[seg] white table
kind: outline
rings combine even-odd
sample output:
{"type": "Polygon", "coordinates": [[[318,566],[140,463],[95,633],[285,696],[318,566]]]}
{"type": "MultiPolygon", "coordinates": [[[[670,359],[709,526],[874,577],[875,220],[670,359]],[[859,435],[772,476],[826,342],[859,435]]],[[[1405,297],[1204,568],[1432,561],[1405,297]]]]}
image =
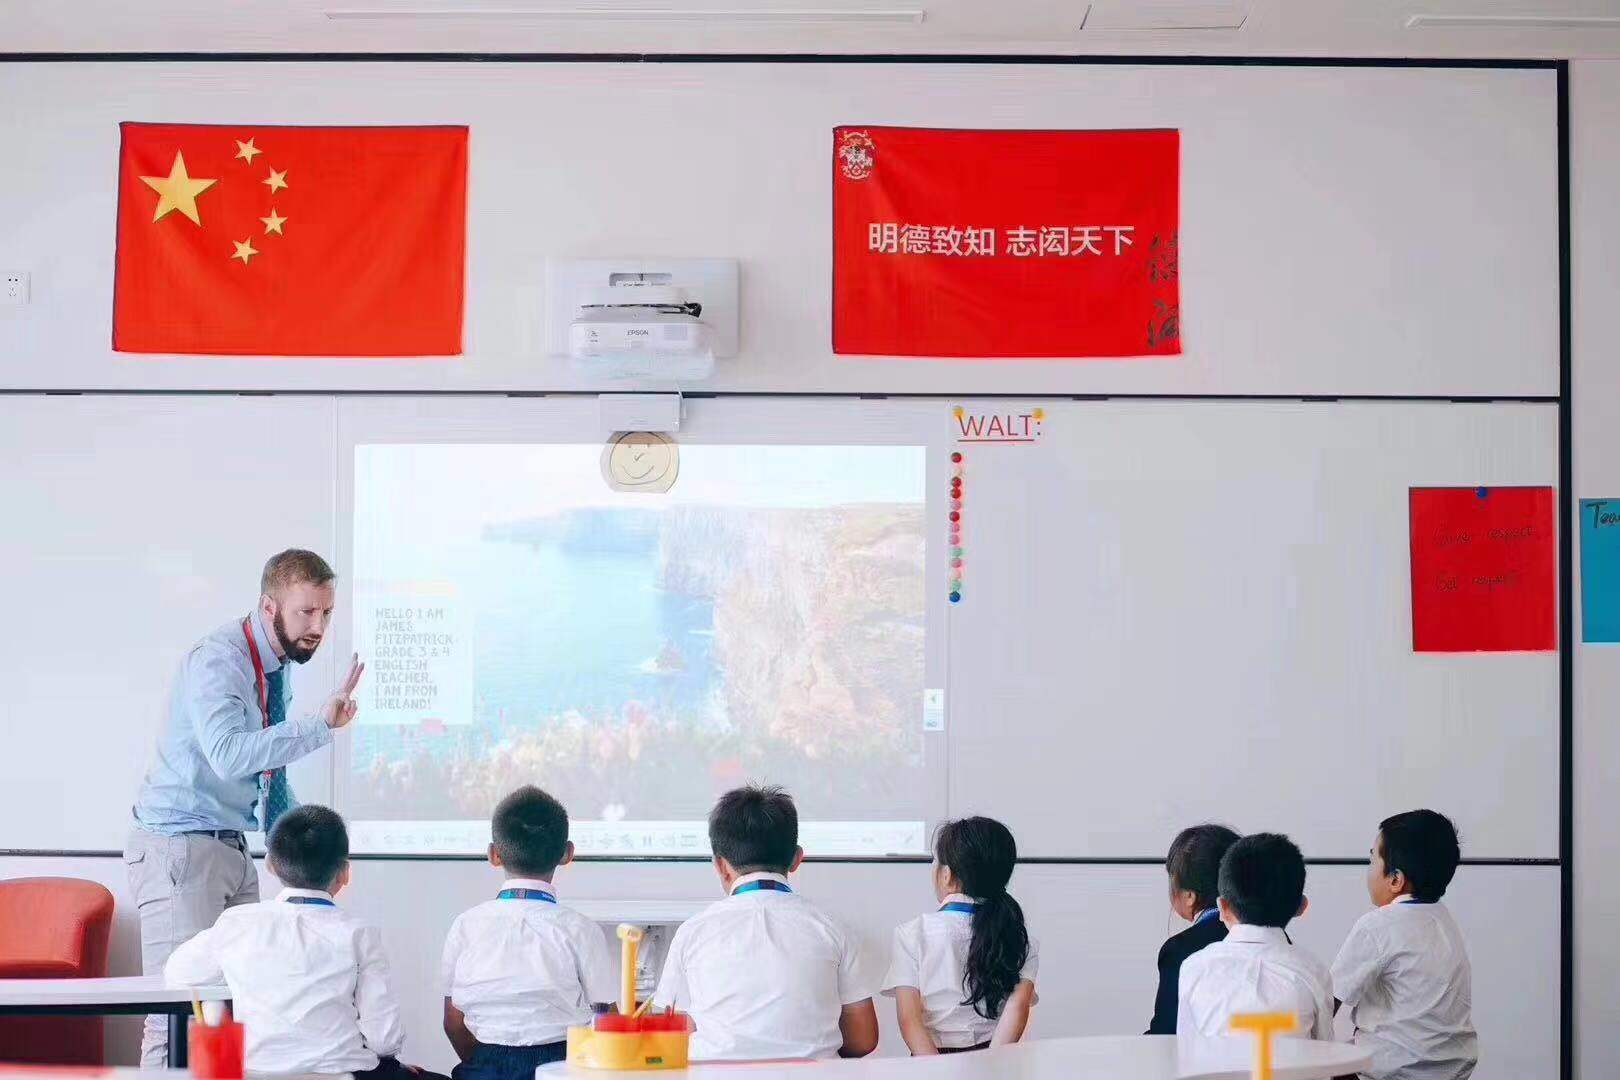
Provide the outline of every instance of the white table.
{"type": "Polygon", "coordinates": [[[192,989],[171,987],[159,976],[56,979],[0,979],[0,1015],[128,1015],[167,1014],[169,1021],[168,1064],[181,1069],[187,1065],[187,1017],[191,1014],[193,996],[203,1001],[228,1001],[231,995],[225,985],[192,989]]]}
{"type": "Polygon", "coordinates": [[[623,923],[642,925],[679,925],[713,904],[720,897],[694,898],[641,899],[577,898],[571,896],[564,899],[568,907],[597,923],[608,925],[623,923]]]}
{"type": "MultiPolygon", "coordinates": [[[[590,1070],[561,1064],[537,1070],[537,1079],[646,1080],[662,1075],[701,1078],[705,1080],[765,1080],[769,1078],[824,1076],[829,1080],[1249,1080],[1254,1051],[1252,1038],[1224,1038],[1178,1044],[1176,1036],[1105,1037],[1032,1039],[1014,1046],[964,1054],[913,1058],[901,1056],[818,1062],[695,1065],[682,1072],[629,1072],[590,1070]]],[[[1321,1080],[1358,1071],[1371,1063],[1368,1054],[1349,1044],[1278,1038],[1274,1044],[1275,1080],[1321,1080]]]]}

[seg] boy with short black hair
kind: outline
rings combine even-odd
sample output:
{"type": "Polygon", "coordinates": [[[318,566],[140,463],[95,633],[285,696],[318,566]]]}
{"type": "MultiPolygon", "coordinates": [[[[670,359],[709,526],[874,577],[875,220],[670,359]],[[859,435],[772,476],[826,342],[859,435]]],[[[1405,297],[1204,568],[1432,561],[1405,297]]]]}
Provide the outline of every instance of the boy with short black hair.
{"type": "Polygon", "coordinates": [[[1467,1080],[1478,1061],[1478,1044],[1471,1018],[1471,967],[1460,929],[1442,899],[1460,861],[1460,847],[1454,825],[1440,813],[1422,808],[1384,819],[1371,851],[1367,886],[1375,908],[1356,921],[1331,968],[1336,997],[1353,1008],[1354,1042],[1371,1053],[1372,1066],[1361,1075],[1372,1080],[1467,1080]]]}
{"type": "Polygon", "coordinates": [[[530,1080],[538,1066],[565,1059],[567,1027],[590,1023],[593,1002],[612,1000],[617,991],[617,968],[602,929],[583,915],[559,904],[553,880],[557,869],[573,860],[567,812],[556,799],[533,785],[510,793],[493,812],[489,862],[505,871],[506,879],[496,898],[468,910],[453,922],[443,952],[444,1029],[461,1062],[454,1071],[455,1080],[530,1080]]]}
{"type": "Polygon", "coordinates": [[[167,981],[179,986],[227,983],[232,993],[234,1017],[246,1027],[245,1068],[254,1073],[311,1074],[353,1073],[358,1080],[392,1080],[433,1075],[401,1065],[396,1058],[405,1038],[379,931],[336,905],[333,899],[350,881],[348,836],[342,817],[326,807],[305,804],[282,815],[268,840],[268,868],[286,886],[274,900],[228,908],[216,923],[176,949],[164,967],[167,981]]]}
{"type": "Polygon", "coordinates": [[[681,925],[673,937],[654,1001],[659,1006],[678,1006],[695,1020],[690,1056],[695,1060],[861,1057],[877,1047],[878,1030],[871,989],[857,974],[855,943],[841,925],[791,889],[786,877],[802,863],[795,803],[781,788],[746,786],[722,795],[708,818],[715,869],[728,896],[681,925]]]}
{"type": "Polygon", "coordinates": [[[1180,968],[1191,955],[1228,936],[1217,905],[1219,868],[1223,857],[1240,836],[1224,825],[1208,823],[1183,829],[1172,841],[1166,860],[1171,906],[1178,917],[1193,924],[1166,940],[1157,957],[1159,980],[1153,1016],[1146,1034],[1176,1034],[1180,968]]]}
{"type": "Polygon", "coordinates": [[[1218,879],[1220,917],[1229,932],[1225,940],[1209,945],[1181,965],[1177,1035],[1208,1036],[1227,1034],[1233,1014],[1290,1012],[1298,1016],[1297,1036],[1331,1040],[1334,1009],[1329,972],[1315,957],[1290,942],[1285,929],[1291,919],[1304,914],[1309,904],[1304,895],[1306,868],[1298,847],[1282,834],[1261,833],[1245,837],[1232,844],[1221,861],[1218,879]]]}

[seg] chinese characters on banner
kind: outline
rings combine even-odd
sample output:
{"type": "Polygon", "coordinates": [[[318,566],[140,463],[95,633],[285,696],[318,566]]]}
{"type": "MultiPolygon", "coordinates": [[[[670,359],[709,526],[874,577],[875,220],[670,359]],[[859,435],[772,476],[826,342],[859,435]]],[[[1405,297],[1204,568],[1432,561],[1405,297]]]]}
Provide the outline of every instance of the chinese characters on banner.
{"type": "Polygon", "coordinates": [[[1107,357],[1181,353],[1178,251],[1179,133],[1175,131],[1016,131],[843,127],[834,131],[834,352],[841,354],[998,357],[1107,357]]]}
{"type": "Polygon", "coordinates": [[[1483,487],[1479,488],[1411,488],[1409,494],[1412,595],[1413,647],[1416,652],[1550,651],[1557,647],[1557,585],[1554,493],[1551,487],[1483,487]]]}

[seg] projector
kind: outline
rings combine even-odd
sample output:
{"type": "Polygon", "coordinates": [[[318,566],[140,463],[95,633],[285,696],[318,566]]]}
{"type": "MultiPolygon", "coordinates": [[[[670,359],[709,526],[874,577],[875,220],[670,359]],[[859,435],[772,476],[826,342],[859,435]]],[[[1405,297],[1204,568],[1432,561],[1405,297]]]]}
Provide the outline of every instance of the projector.
{"type": "Polygon", "coordinates": [[[568,329],[568,353],[578,367],[596,375],[615,378],[696,379],[711,375],[714,366],[713,329],[701,319],[702,305],[676,286],[632,282],[589,288],[582,292],[577,312],[568,329]]]}

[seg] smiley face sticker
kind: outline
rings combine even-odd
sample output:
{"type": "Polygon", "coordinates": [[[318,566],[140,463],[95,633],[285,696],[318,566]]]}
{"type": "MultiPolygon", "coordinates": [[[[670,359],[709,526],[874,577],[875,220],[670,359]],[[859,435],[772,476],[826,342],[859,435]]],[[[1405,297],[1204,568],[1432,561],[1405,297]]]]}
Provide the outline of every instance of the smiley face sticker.
{"type": "Polygon", "coordinates": [[[652,432],[625,432],[614,436],[604,449],[601,462],[604,479],[613,490],[640,493],[664,493],[672,488],[679,471],[679,446],[663,434],[652,432]]]}

